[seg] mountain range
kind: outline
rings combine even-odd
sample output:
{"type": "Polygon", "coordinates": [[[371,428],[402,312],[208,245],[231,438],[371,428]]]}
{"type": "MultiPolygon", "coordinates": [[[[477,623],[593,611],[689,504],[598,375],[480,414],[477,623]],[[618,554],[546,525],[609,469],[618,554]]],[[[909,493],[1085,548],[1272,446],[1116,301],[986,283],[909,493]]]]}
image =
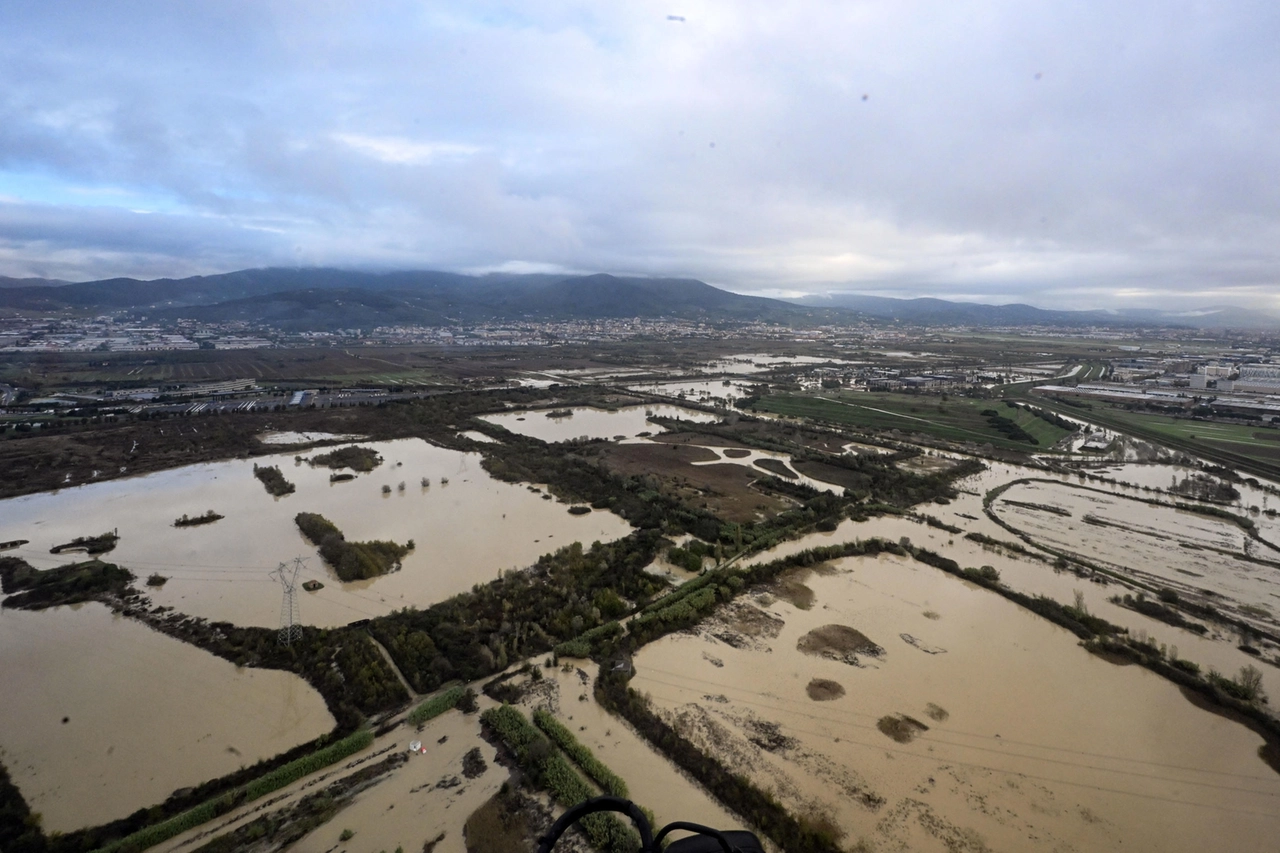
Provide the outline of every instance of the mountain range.
{"type": "Polygon", "coordinates": [[[1091,310],[1070,311],[1045,309],[1019,303],[999,305],[951,301],[934,298],[903,299],[850,293],[829,293],[788,300],[809,307],[847,308],[873,318],[920,325],[1015,326],[1081,327],[1086,326],[1153,326],[1216,329],[1230,328],[1253,329],[1280,329],[1280,317],[1268,313],[1231,306],[1222,306],[1190,311],[1171,311],[1155,309],[1130,309],[1117,311],[1091,310]]]}
{"type": "Polygon", "coordinates": [[[855,313],[844,309],[810,308],[772,299],[737,294],[691,279],[623,277],[604,274],[577,276],[536,274],[471,276],[437,271],[372,273],[310,268],[245,270],[219,275],[147,281],[125,278],[53,286],[33,285],[0,288],[0,307],[30,312],[77,311],[128,311],[154,319],[190,319],[205,322],[253,321],[289,330],[364,328],[380,325],[438,325],[524,319],[535,320],[669,317],[712,322],[761,320],[786,324],[835,318],[856,319],[855,313]]]}
{"type": "Polygon", "coordinates": [[[0,309],[33,313],[72,312],[82,314],[126,312],[156,320],[189,319],[208,323],[242,321],[267,324],[288,331],[348,329],[392,325],[435,326],[517,320],[590,320],[612,318],[669,318],[708,322],[762,321],[790,325],[871,321],[937,326],[1160,326],[1258,328],[1280,326],[1280,318],[1230,307],[1188,314],[1154,311],[1053,311],[1022,304],[989,305],[932,299],[897,299],[846,293],[817,295],[789,301],[737,294],[693,279],[628,277],[611,275],[495,274],[476,276],[437,271],[372,273],[325,268],[268,268],[178,279],[140,280],[126,277],[71,284],[52,280],[0,278],[0,309]]]}

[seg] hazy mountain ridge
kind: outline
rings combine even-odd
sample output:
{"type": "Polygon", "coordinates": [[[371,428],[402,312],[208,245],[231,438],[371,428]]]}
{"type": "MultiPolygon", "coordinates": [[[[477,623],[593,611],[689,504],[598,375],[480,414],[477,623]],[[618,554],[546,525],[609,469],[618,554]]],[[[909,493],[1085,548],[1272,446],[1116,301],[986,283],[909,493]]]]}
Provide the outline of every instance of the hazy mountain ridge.
{"type": "Polygon", "coordinates": [[[928,298],[907,299],[848,293],[830,293],[787,300],[797,304],[813,307],[841,307],[856,310],[874,318],[924,325],[1037,326],[1075,327],[1096,325],[1119,326],[1176,326],[1194,328],[1280,328],[1280,316],[1231,306],[1224,306],[1188,311],[1169,311],[1157,309],[1101,310],[1065,310],[1043,309],[1021,303],[993,305],[928,298]]]}
{"type": "Polygon", "coordinates": [[[629,277],[609,275],[509,274],[468,275],[430,270],[373,273],[324,268],[268,268],[178,279],[144,280],[121,278],[71,284],[31,279],[0,279],[0,307],[26,311],[128,311],[161,319],[189,319],[203,322],[258,321],[287,330],[345,329],[392,325],[431,326],[517,320],[596,320],[612,318],[668,318],[708,322],[765,321],[783,324],[846,323],[869,319],[924,325],[1013,326],[1178,326],[1196,328],[1274,328],[1280,326],[1280,317],[1228,307],[1191,312],[1172,312],[1149,309],[1119,312],[1047,310],[1024,304],[988,305],[930,298],[906,299],[839,293],[784,300],[737,294],[694,279],[629,277]]]}
{"type": "Polygon", "coordinates": [[[539,320],[667,317],[708,322],[765,320],[787,323],[814,318],[856,319],[856,313],[844,309],[808,308],[768,298],[739,295],[695,280],[628,277],[605,275],[494,274],[477,276],[432,271],[367,273],[320,268],[244,270],[221,275],[147,281],[126,278],[52,286],[19,286],[0,290],[0,307],[31,311],[135,311],[150,317],[211,322],[241,321],[262,322],[290,330],[360,328],[382,325],[436,325],[524,319],[539,320]]]}

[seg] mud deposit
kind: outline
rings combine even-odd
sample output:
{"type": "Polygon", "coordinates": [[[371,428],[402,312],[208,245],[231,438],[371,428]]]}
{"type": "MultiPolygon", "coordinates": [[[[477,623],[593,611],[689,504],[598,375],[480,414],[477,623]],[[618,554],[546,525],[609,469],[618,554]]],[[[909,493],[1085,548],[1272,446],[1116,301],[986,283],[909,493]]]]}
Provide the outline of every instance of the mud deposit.
{"type": "Polygon", "coordinates": [[[876,658],[884,657],[885,650],[860,632],[848,626],[836,624],[828,624],[812,630],[798,640],[797,649],[804,653],[859,666],[858,655],[876,658]]]}
{"type": "MultiPolygon", "coordinates": [[[[786,623],[766,647],[743,647],[723,642],[711,631],[673,635],[644,647],[636,656],[633,688],[649,695],[657,712],[733,772],[746,774],[796,813],[826,815],[843,831],[842,848],[887,851],[1077,850],[1200,851],[1270,851],[1280,830],[1280,777],[1258,757],[1263,738],[1234,722],[1189,704],[1175,685],[1139,667],[1117,667],[1084,651],[1074,636],[999,596],[914,561],[889,556],[837,560],[838,572],[808,577],[818,603],[808,612],[776,598],[755,597],[755,604],[786,623]],[[801,641],[848,655],[870,640],[908,635],[921,645],[894,639],[883,656],[858,669],[800,650],[801,641]],[[839,683],[846,693],[820,702],[809,697],[809,686],[816,678],[839,683]],[[905,744],[880,730],[883,718],[892,718],[892,732],[912,732],[905,744]],[[924,654],[921,646],[946,650],[947,654],[924,654]]],[[[938,532],[914,527],[922,540],[938,532]]],[[[900,519],[888,527],[911,529],[900,519]]]]}
{"type": "Polygon", "coordinates": [[[244,669],[122,617],[96,603],[36,612],[0,610],[0,756],[34,812],[41,812],[45,831],[67,831],[112,820],[166,799],[174,790],[220,776],[286,750],[329,731],[335,723],[319,694],[296,675],[272,670],[244,669]]]}
{"type": "Polygon", "coordinates": [[[806,687],[806,692],[810,699],[817,701],[831,701],[840,698],[845,695],[845,688],[839,683],[829,679],[813,678],[806,687]]]}

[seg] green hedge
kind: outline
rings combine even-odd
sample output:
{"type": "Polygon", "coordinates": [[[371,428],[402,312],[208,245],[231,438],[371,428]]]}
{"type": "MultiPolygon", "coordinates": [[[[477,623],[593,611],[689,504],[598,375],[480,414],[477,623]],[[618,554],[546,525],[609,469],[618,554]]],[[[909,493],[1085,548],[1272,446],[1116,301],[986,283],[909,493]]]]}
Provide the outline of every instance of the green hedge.
{"type": "MultiPolygon", "coordinates": [[[[559,805],[568,808],[594,796],[594,792],[538,730],[520,711],[508,704],[486,710],[480,718],[514,753],[521,766],[537,784],[549,791],[559,805]]],[[[593,847],[605,853],[635,853],[639,848],[639,837],[612,813],[597,813],[583,818],[578,824],[593,847]]]]}
{"type": "Polygon", "coordinates": [[[625,799],[629,798],[628,788],[625,782],[598,759],[590,748],[578,741],[574,734],[545,709],[539,709],[534,712],[534,723],[582,769],[605,793],[625,799]]]}
{"type": "Polygon", "coordinates": [[[251,801],[272,792],[370,746],[374,740],[374,733],[366,727],[316,752],[284,765],[245,786],[245,800],[251,801]]]}
{"type": "Polygon", "coordinates": [[[407,717],[407,721],[411,724],[416,726],[421,725],[455,707],[462,698],[465,692],[464,687],[456,686],[444,692],[421,703],[407,717]]]}
{"type": "Polygon", "coordinates": [[[568,657],[585,658],[590,657],[597,645],[597,641],[610,639],[621,634],[623,630],[619,622],[615,620],[598,626],[583,633],[571,640],[561,643],[554,647],[554,653],[559,657],[568,657]]]}
{"type": "Polygon", "coordinates": [[[159,823],[151,825],[100,848],[96,853],[125,853],[144,850],[226,813],[240,805],[257,799],[368,747],[375,738],[370,729],[362,729],[317,751],[284,765],[238,789],[233,790],[159,823]]]}

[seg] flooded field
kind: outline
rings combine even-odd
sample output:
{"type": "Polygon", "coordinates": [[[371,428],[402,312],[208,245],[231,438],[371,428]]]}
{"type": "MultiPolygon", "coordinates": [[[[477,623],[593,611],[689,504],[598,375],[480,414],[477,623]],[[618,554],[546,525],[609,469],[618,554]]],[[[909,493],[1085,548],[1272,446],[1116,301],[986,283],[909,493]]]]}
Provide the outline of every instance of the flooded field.
{"type": "Polygon", "coordinates": [[[551,443],[581,438],[633,438],[644,432],[657,433],[664,431],[662,427],[647,420],[651,416],[682,419],[702,423],[716,422],[718,418],[712,414],[670,405],[639,405],[623,407],[613,411],[583,407],[567,409],[573,414],[567,416],[549,417],[549,410],[517,411],[483,416],[483,419],[517,433],[551,443]]]}
{"type": "Polygon", "coordinates": [[[166,799],[174,790],[220,776],[320,736],[335,725],[320,695],[296,675],[272,670],[244,669],[110,612],[104,605],[87,604],[38,612],[0,610],[0,756],[33,811],[42,813],[45,831],[67,831],[112,820],[166,799]]]}
{"type": "Polygon", "coordinates": [[[704,380],[687,379],[679,381],[655,382],[628,386],[629,389],[673,397],[682,395],[687,398],[700,402],[708,403],[717,402],[724,403],[751,394],[752,384],[739,380],[720,379],[704,380]]]}
{"type": "Polygon", "coordinates": [[[990,593],[910,560],[887,557],[838,560],[834,571],[793,577],[811,596],[759,594],[699,633],[670,636],[640,650],[633,687],[646,693],[682,731],[777,795],[793,812],[827,816],[845,832],[845,848],[865,841],[868,850],[1269,850],[1280,827],[1280,778],[1259,759],[1260,736],[1191,705],[1171,683],[1135,667],[1117,667],[1083,651],[1074,636],[990,593]],[[854,654],[800,652],[801,638],[844,636],[823,626],[844,626],[870,643],[854,654]],[[742,635],[732,644],[716,638],[727,628],[742,635]]]}
{"type": "Polygon", "coordinates": [[[1109,494],[1063,483],[1035,482],[1015,485],[994,501],[993,510],[1010,526],[1049,546],[1181,592],[1209,591],[1213,596],[1268,611],[1280,610],[1280,571],[1277,567],[1241,559],[1245,554],[1272,561],[1280,559],[1280,552],[1250,538],[1234,523],[1167,507],[1153,506],[1119,494],[1109,494]]]}
{"type": "Polygon", "coordinates": [[[359,441],[365,437],[351,434],[338,434],[321,432],[279,431],[271,431],[263,433],[257,437],[261,443],[269,445],[284,445],[307,444],[323,441],[359,441]]]}
{"type": "Polygon", "coordinates": [[[589,545],[627,535],[631,526],[606,510],[570,516],[565,505],[523,485],[497,482],[480,467],[480,456],[449,450],[415,439],[367,444],[386,459],[373,471],[350,481],[330,483],[330,469],[295,462],[292,454],[257,459],[258,464],[279,466],[298,491],[282,498],[273,498],[253,476],[253,460],[226,461],[0,501],[0,539],[30,539],[30,544],[8,553],[28,559],[38,569],[66,563],[48,549],[77,537],[119,530],[120,544],[106,558],[133,569],[140,585],[155,602],[190,614],[244,625],[278,626],[282,590],[267,575],[278,563],[301,555],[309,557],[302,579],[320,580],[325,588],[301,595],[301,621],[331,627],[412,605],[424,607],[496,577],[498,572],[532,564],[538,556],[578,540],[589,545]],[[293,516],[302,511],[324,514],[352,541],[388,539],[417,546],[404,560],[402,570],[370,580],[342,584],[298,531],[293,516]],[[214,524],[174,528],[173,521],[182,514],[199,515],[210,508],[225,516],[214,524]],[[154,571],[169,579],[162,587],[143,587],[140,582],[154,571]]]}
{"type": "MultiPolygon", "coordinates": [[[[1043,595],[1065,604],[1072,603],[1079,592],[1090,612],[1135,633],[1145,631],[1154,641],[1176,647],[1181,658],[1193,661],[1206,670],[1211,666],[1226,674],[1236,673],[1244,665],[1257,665],[1257,660],[1239,649],[1236,631],[1215,628],[1205,635],[1169,625],[1110,602],[1111,596],[1131,590],[1117,583],[1099,583],[1078,577],[1073,572],[1055,570],[1049,561],[1035,559],[1002,549],[983,545],[907,517],[883,516],[865,522],[843,521],[835,531],[811,533],[799,539],[788,541],[745,559],[744,565],[755,565],[809,549],[876,537],[897,543],[904,536],[917,545],[945,555],[967,568],[990,565],[1000,573],[1001,581],[1011,588],[1030,595],[1043,595]]],[[[1280,669],[1262,665],[1263,687],[1270,695],[1280,695],[1280,669]]]]}
{"type": "Polygon", "coordinates": [[[842,492],[843,488],[799,473],[791,465],[792,457],[788,454],[756,449],[712,447],[704,448],[715,454],[717,458],[712,460],[691,463],[696,466],[706,465],[731,464],[741,465],[762,476],[778,476],[791,482],[799,483],[821,491],[836,493],[842,492]],[[772,469],[758,463],[765,460],[770,460],[781,468],[772,469]]]}

